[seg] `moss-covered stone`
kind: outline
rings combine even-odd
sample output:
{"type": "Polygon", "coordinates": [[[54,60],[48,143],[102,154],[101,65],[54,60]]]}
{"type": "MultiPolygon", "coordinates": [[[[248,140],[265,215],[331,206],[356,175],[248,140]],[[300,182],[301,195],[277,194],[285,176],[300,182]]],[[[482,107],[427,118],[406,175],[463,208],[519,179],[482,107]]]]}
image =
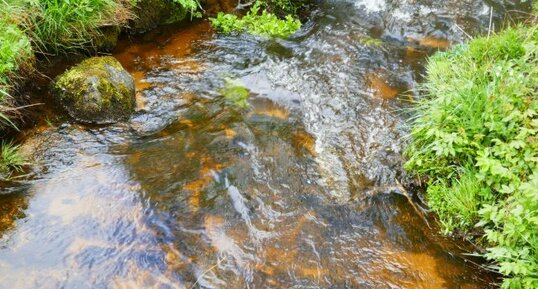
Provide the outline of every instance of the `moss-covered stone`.
{"type": "Polygon", "coordinates": [[[187,11],[180,5],[170,0],[139,0],[135,9],[135,13],[136,17],[130,25],[135,32],[143,32],[152,29],[159,25],[175,23],[184,20],[187,16],[187,11]]]}
{"type": "Polygon", "coordinates": [[[57,77],[53,84],[52,88],[53,96],[58,104],[63,107],[70,116],[81,122],[88,123],[102,124],[113,123],[128,118],[135,108],[135,85],[132,77],[121,65],[115,58],[109,56],[105,57],[94,57],[86,60],[57,77]]]}

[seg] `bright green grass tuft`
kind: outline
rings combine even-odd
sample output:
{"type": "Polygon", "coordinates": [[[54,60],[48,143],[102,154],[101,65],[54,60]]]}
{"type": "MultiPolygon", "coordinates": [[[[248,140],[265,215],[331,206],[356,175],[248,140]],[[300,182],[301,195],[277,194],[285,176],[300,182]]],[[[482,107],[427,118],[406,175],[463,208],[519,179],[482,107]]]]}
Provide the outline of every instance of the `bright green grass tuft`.
{"type": "Polygon", "coordinates": [[[25,159],[19,152],[19,145],[14,145],[10,143],[2,143],[0,146],[0,174],[7,174],[13,170],[18,171],[22,170],[22,168],[26,163],[25,159]]]}
{"type": "Polygon", "coordinates": [[[476,171],[467,169],[461,173],[461,177],[457,179],[450,185],[443,179],[439,179],[435,182],[428,185],[427,192],[427,199],[430,206],[434,212],[438,214],[444,233],[448,234],[457,229],[462,230],[472,229],[479,219],[479,213],[478,215],[480,201],[491,197],[491,191],[486,187],[482,186],[476,175],[476,171]]]}
{"type": "Polygon", "coordinates": [[[294,19],[291,15],[288,15],[283,19],[278,18],[275,14],[270,13],[266,10],[261,10],[261,2],[256,2],[247,14],[241,18],[237,17],[236,15],[219,12],[216,18],[210,18],[213,26],[220,31],[226,33],[247,31],[252,34],[269,37],[287,37],[297,31],[301,27],[301,23],[298,19],[294,19]]]}
{"type": "Polygon", "coordinates": [[[37,11],[27,24],[28,32],[38,48],[42,52],[57,54],[74,50],[78,50],[93,46],[93,40],[101,35],[100,28],[107,26],[120,26],[126,23],[132,16],[130,10],[130,4],[127,2],[111,0],[80,0],[76,1],[56,0],[34,0],[29,2],[29,9],[37,11]]]}
{"type": "Polygon", "coordinates": [[[421,100],[414,109],[415,117],[412,121],[412,139],[406,151],[407,159],[406,168],[429,180],[427,195],[431,208],[438,213],[445,230],[467,230],[476,226],[484,230],[484,239],[488,252],[485,256],[496,263],[495,268],[506,276],[502,288],[538,288],[538,33],[536,28],[514,27],[489,38],[478,38],[444,53],[437,54],[428,61],[426,78],[423,88],[427,97],[421,100]]]}

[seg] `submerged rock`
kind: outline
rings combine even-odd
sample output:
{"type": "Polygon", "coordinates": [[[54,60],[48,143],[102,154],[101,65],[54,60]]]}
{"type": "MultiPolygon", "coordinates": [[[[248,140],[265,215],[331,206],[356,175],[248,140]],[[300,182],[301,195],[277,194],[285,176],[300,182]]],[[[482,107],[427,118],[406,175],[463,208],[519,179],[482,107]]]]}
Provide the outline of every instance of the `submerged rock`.
{"type": "Polygon", "coordinates": [[[94,57],[86,60],[57,77],[53,83],[52,91],[54,97],[58,104],[64,108],[70,116],[83,123],[105,124],[117,122],[128,118],[135,108],[135,86],[134,79],[121,65],[115,58],[108,56],[106,57],[94,57]]]}

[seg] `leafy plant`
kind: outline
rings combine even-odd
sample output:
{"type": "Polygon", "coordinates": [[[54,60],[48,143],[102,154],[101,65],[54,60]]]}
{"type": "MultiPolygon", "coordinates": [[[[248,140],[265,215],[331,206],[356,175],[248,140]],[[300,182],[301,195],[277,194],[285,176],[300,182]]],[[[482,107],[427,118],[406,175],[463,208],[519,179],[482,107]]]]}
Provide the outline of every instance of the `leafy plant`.
{"type": "Polygon", "coordinates": [[[486,258],[496,262],[495,268],[506,276],[502,288],[538,288],[538,99],[536,95],[538,88],[538,33],[536,28],[515,27],[489,38],[478,38],[444,53],[439,53],[430,58],[423,90],[427,97],[421,100],[413,110],[411,141],[406,151],[407,159],[406,168],[429,181],[427,195],[431,208],[439,214],[440,220],[446,232],[471,229],[475,227],[482,229],[487,250],[486,258]]]}
{"type": "Polygon", "coordinates": [[[195,0],[172,0],[176,3],[180,5],[184,8],[194,17],[200,17],[202,16],[198,9],[201,9],[201,5],[200,5],[199,1],[195,0]]]}
{"type": "Polygon", "coordinates": [[[301,27],[301,23],[298,19],[294,19],[290,14],[286,15],[283,20],[279,18],[274,14],[270,13],[265,9],[261,10],[262,2],[256,2],[251,8],[246,15],[241,18],[237,17],[236,15],[219,12],[216,18],[210,18],[212,25],[217,29],[225,33],[247,31],[252,34],[269,37],[275,36],[278,37],[287,37],[297,31],[301,27]]]}
{"type": "Polygon", "coordinates": [[[23,31],[16,26],[4,20],[0,20],[0,82],[6,84],[8,75],[14,73],[19,67],[20,62],[26,60],[32,56],[32,50],[30,41],[23,31]]]}
{"type": "Polygon", "coordinates": [[[6,18],[5,19],[0,20],[0,126],[5,125],[10,125],[14,127],[14,123],[10,120],[8,112],[13,112],[11,105],[11,101],[12,99],[8,92],[10,88],[10,83],[21,66],[29,67],[31,65],[33,57],[33,53],[30,41],[23,31],[13,24],[8,22],[6,18]]]}

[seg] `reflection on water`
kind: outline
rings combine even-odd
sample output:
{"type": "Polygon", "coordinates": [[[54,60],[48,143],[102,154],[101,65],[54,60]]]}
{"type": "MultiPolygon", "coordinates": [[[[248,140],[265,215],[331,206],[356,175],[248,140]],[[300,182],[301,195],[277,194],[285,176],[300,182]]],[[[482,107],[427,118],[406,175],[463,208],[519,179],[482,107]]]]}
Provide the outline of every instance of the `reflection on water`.
{"type": "MultiPolygon", "coordinates": [[[[124,40],[115,55],[136,78],[138,109],[129,122],[106,127],[87,128],[70,123],[53,128],[40,127],[26,145],[38,151],[37,177],[7,186],[0,200],[0,288],[488,288],[496,279],[462,255],[461,243],[441,237],[404,194],[400,185],[409,179],[401,168],[402,137],[406,134],[403,116],[397,112],[412,98],[427,55],[464,40],[463,30],[473,35],[482,32],[489,22],[489,1],[375,1],[329,1],[320,3],[310,22],[292,39],[265,40],[245,35],[217,36],[203,20],[182,28],[170,26],[133,40],[124,40]],[[251,91],[248,109],[235,106],[219,94],[227,79],[237,79],[251,91]]],[[[503,13],[496,5],[495,22],[503,13]]]]}

